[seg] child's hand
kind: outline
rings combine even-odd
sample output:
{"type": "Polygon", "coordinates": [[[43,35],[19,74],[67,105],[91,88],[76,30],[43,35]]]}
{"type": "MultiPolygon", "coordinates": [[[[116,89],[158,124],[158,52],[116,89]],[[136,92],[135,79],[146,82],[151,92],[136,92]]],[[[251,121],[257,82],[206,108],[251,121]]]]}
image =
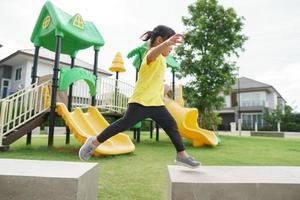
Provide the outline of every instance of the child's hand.
{"type": "Polygon", "coordinates": [[[171,45],[180,44],[178,43],[183,43],[184,41],[183,37],[185,36],[182,34],[176,33],[178,34],[176,34],[169,38],[166,42],[170,44],[171,45]]]}

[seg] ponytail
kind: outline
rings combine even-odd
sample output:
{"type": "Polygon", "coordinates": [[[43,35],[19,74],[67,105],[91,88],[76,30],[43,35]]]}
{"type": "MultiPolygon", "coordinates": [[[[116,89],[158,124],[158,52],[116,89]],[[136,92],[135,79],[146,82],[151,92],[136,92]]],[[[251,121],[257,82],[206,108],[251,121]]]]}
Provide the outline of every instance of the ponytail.
{"type": "Polygon", "coordinates": [[[152,30],[154,31],[148,31],[141,36],[140,39],[144,40],[142,41],[146,41],[150,40],[150,47],[152,47],[157,37],[159,36],[163,38],[163,40],[165,40],[169,38],[174,35],[175,35],[175,31],[172,29],[168,27],[163,25],[159,25],[152,30]]]}
{"type": "Polygon", "coordinates": [[[147,31],[147,32],[143,34],[140,38],[141,39],[144,41],[148,41],[153,35],[153,31],[147,31]]]}

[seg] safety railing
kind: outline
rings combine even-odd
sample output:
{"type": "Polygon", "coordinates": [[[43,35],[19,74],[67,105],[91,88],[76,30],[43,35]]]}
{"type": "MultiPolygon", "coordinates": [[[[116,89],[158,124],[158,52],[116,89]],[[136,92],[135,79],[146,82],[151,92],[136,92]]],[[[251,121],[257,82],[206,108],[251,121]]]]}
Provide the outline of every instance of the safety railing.
{"type": "Polygon", "coordinates": [[[89,88],[85,81],[84,80],[80,80],[73,83],[72,101],[72,106],[73,108],[78,107],[85,108],[91,105],[91,96],[89,93],[89,88]]]}
{"type": "Polygon", "coordinates": [[[7,134],[21,126],[42,113],[47,110],[50,106],[50,92],[51,80],[50,80],[39,85],[35,83],[7,97],[0,100],[0,146],[2,145],[3,139],[7,134]]]}
{"type": "MultiPolygon", "coordinates": [[[[110,78],[102,77],[97,78],[96,91],[96,107],[101,109],[103,111],[109,111],[121,113],[125,111],[127,108],[128,101],[133,91],[133,86],[129,84],[122,81],[110,78]]],[[[84,81],[78,81],[73,84],[72,107],[80,107],[85,108],[91,105],[91,98],[89,93],[89,89],[87,85],[84,81]]]]}
{"type": "Polygon", "coordinates": [[[120,113],[124,112],[127,108],[129,99],[133,92],[133,86],[129,84],[119,80],[101,77],[97,81],[97,86],[96,103],[96,107],[98,107],[105,110],[106,109],[110,111],[112,111],[120,113]]]}

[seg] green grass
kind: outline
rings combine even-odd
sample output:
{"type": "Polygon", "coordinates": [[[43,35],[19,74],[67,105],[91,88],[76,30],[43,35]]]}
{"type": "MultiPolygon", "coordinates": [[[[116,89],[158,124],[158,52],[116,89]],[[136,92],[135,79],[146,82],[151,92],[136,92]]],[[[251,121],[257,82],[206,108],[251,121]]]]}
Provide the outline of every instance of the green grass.
{"type": "MultiPolygon", "coordinates": [[[[90,162],[98,162],[100,175],[99,182],[99,199],[124,200],[133,200],[137,199],[152,200],[166,199],[168,183],[167,178],[167,166],[172,164],[175,157],[175,150],[167,137],[161,133],[159,142],[149,139],[148,133],[142,133],[141,143],[137,144],[135,152],[125,155],[111,156],[96,158],[92,158],[90,162]]],[[[185,144],[189,153],[203,163],[203,165],[217,165],[221,166],[245,165],[249,166],[253,165],[300,166],[300,139],[294,139],[273,138],[253,137],[237,137],[221,136],[222,143],[218,146],[214,148],[209,147],[197,148],[193,148],[190,142],[185,139],[185,144]]],[[[0,158],[13,158],[24,159],[47,160],[79,161],[77,154],[80,145],[72,136],[70,145],[64,145],[64,137],[60,136],[56,136],[54,142],[54,147],[50,148],[47,147],[47,137],[33,137],[31,146],[25,146],[25,137],[13,144],[8,152],[0,152],[0,158]]],[[[131,137],[133,133],[129,133],[131,137]]]]}

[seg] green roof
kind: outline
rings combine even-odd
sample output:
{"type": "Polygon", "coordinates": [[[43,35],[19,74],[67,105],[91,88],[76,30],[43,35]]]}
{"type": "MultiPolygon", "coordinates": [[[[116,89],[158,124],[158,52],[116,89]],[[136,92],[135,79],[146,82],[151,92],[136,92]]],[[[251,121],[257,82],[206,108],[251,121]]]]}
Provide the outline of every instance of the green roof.
{"type": "Polygon", "coordinates": [[[61,49],[61,53],[70,55],[71,57],[75,57],[78,51],[93,46],[95,50],[99,50],[104,44],[104,40],[93,23],[88,21],[83,20],[80,14],[76,14],[72,16],[64,12],[60,9],[56,7],[48,0],[44,5],[41,11],[31,36],[31,40],[35,46],[41,46],[52,51],[55,51],[56,41],[56,36],[62,36],[61,49]]]}

